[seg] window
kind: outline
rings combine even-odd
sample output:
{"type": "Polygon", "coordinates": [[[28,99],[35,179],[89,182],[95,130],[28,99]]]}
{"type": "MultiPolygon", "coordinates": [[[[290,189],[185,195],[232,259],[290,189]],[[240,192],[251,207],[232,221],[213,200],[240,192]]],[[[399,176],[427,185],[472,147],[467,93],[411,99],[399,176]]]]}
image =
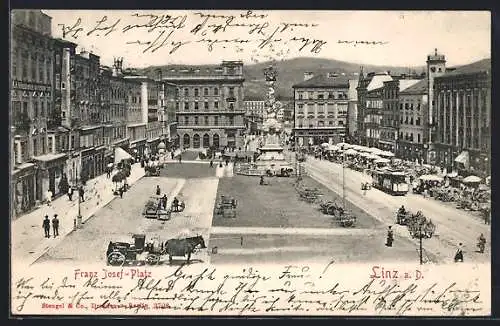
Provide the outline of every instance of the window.
{"type": "Polygon", "coordinates": [[[35,137],[33,140],[33,152],[34,156],[37,156],[38,154],[38,147],[37,140],[35,137]]]}
{"type": "Polygon", "coordinates": [[[421,124],[421,120],[418,116],[418,118],[416,118],[415,124],[418,126],[422,125],[421,124]]]}
{"type": "Polygon", "coordinates": [[[318,99],[324,99],[324,94],[318,94],[318,99]]]}
{"type": "Polygon", "coordinates": [[[216,86],[214,89],[214,95],[217,95],[215,96],[219,95],[219,90],[216,86]]]}
{"type": "Polygon", "coordinates": [[[219,123],[218,119],[218,116],[214,116],[214,125],[217,126],[218,126],[218,121],[219,123]]]}
{"type": "Polygon", "coordinates": [[[314,97],[314,92],[310,91],[309,93],[308,91],[308,99],[313,99],[314,97]]]}
{"type": "Polygon", "coordinates": [[[333,121],[330,120],[329,123],[330,127],[331,126],[333,125],[333,121]]]}
{"type": "Polygon", "coordinates": [[[235,97],[234,88],[235,87],[229,87],[229,92],[228,96],[231,98],[234,98],[235,97]]]}
{"type": "Polygon", "coordinates": [[[302,92],[298,92],[298,97],[301,101],[303,98],[303,93],[302,92]]]}
{"type": "Polygon", "coordinates": [[[229,109],[230,111],[234,111],[234,104],[233,103],[229,103],[229,109]]]}
{"type": "Polygon", "coordinates": [[[214,102],[214,109],[218,109],[219,107],[219,102],[214,102]]]}
{"type": "Polygon", "coordinates": [[[24,80],[28,79],[28,63],[29,65],[28,53],[25,49],[24,51],[22,51],[21,65],[22,71],[22,79],[24,80]]]}
{"type": "Polygon", "coordinates": [[[344,121],[343,120],[339,120],[338,123],[341,127],[342,126],[344,125],[344,121]]]}
{"type": "Polygon", "coordinates": [[[208,96],[209,94],[209,89],[208,88],[204,88],[204,96],[208,96]]]}
{"type": "Polygon", "coordinates": [[[200,117],[196,116],[194,118],[194,124],[197,125],[199,124],[199,118],[200,117]]]}
{"type": "Polygon", "coordinates": [[[233,126],[235,124],[234,121],[234,117],[229,117],[229,125],[233,126]]]}
{"type": "Polygon", "coordinates": [[[179,111],[180,105],[180,103],[178,102],[176,102],[176,111],[179,111]]]}
{"type": "Polygon", "coordinates": [[[204,108],[205,110],[209,110],[209,105],[208,101],[205,101],[204,104],[204,108]]]}
{"type": "Polygon", "coordinates": [[[42,84],[43,83],[45,82],[45,77],[44,79],[45,71],[45,60],[44,56],[40,56],[39,59],[38,66],[39,64],[39,76],[38,74],[39,80],[42,84]]]}
{"type": "Polygon", "coordinates": [[[194,96],[197,97],[199,96],[199,90],[200,89],[196,88],[194,90],[194,96]]]}
{"type": "Polygon", "coordinates": [[[420,143],[421,141],[421,136],[419,132],[417,135],[417,142],[420,143]]]}
{"type": "Polygon", "coordinates": [[[209,118],[210,117],[206,116],[204,118],[204,123],[205,125],[209,125],[209,118]]]}
{"type": "Polygon", "coordinates": [[[187,112],[189,109],[189,102],[184,102],[184,108],[187,112]]]}
{"type": "Polygon", "coordinates": [[[189,96],[189,89],[188,88],[184,88],[184,95],[185,97],[189,96]]]}
{"type": "Polygon", "coordinates": [[[185,125],[189,125],[189,117],[185,116],[184,119],[184,123],[185,125]]]}
{"type": "Polygon", "coordinates": [[[38,103],[39,102],[35,101],[33,103],[33,117],[36,118],[37,118],[39,114],[38,109],[38,103]]]}
{"type": "Polygon", "coordinates": [[[194,104],[194,109],[197,110],[199,109],[199,104],[200,103],[196,102],[194,104]]]}
{"type": "Polygon", "coordinates": [[[31,63],[31,80],[36,81],[37,79],[37,71],[36,67],[37,59],[37,55],[36,53],[32,53],[31,60],[30,65],[31,63]]]}

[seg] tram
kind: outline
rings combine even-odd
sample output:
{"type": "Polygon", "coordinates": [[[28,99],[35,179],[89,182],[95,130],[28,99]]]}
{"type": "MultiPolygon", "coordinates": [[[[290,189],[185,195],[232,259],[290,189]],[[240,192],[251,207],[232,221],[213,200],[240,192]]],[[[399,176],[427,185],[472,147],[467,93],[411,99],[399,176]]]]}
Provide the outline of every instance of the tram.
{"type": "Polygon", "coordinates": [[[384,170],[377,170],[373,171],[372,176],[373,180],[372,185],[376,188],[392,195],[401,195],[403,196],[407,194],[409,190],[409,179],[405,173],[401,171],[391,170],[388,169],[384,170]]]}

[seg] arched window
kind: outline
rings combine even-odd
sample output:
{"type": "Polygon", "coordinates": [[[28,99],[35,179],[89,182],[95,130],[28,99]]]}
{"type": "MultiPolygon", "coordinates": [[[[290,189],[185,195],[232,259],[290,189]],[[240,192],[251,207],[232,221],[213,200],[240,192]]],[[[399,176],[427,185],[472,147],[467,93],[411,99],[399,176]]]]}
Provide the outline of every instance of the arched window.
{"type": "Polygon", "coordinates": [[[210,142],[209,139],[210,138],[208,134],[205,134],[203,137],[203,148],[208,148],[210,147],[209,142],[210,142]]]}
{"type": "Polygon", "coordinates": [[[183,144],[184,148],[189,147],[190,147],[190,136],[188,134],[184,134],[183,139],[183,144]]]}
{"type": "Polygon", "coordinates": [[[219,136],[218,134],[214,134],[213,137],[213,145],[215,148],[219,148],[220,144],[219,146],[219,136]]]}
{"type": "Polygon", "coordinates": [[[196,133],[193,137],[193,148],[200,148],[200,136],[197,134],[196,133]]]}

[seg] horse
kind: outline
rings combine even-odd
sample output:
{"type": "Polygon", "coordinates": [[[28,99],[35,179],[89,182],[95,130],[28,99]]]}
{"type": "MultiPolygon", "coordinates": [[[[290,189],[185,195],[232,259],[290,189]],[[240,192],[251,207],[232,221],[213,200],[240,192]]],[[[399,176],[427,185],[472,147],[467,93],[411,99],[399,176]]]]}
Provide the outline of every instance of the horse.
{"type": "Polygon", "coordinates": [[[171,239],[166,241],[164,246],[166,254],[170,255],[169,256],[169,263],[172,263],[172,256],[181,256],[183,257],[187,255],[187,263],[189,263],[191,256],[191,254],[195,251],[196,247],[200,246],[200,249],[205,249],[206,247],[204,240],[202,236],[193,237],[181,239],[171,239]]]}

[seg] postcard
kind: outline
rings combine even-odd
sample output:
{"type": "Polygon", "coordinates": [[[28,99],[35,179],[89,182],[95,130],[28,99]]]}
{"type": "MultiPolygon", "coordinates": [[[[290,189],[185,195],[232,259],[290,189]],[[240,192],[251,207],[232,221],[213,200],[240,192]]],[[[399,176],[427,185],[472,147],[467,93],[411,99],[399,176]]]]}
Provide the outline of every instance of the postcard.
{"type": "Polygon", "coordinates": [[[77,10],[15,9],[11,11],[10,120],[10,310],[12,319],[35,315],[132,316],[138,315],[175,316],[490,316],[491,310],[491,18],[487,11],[141,10],[77,10]]]}

